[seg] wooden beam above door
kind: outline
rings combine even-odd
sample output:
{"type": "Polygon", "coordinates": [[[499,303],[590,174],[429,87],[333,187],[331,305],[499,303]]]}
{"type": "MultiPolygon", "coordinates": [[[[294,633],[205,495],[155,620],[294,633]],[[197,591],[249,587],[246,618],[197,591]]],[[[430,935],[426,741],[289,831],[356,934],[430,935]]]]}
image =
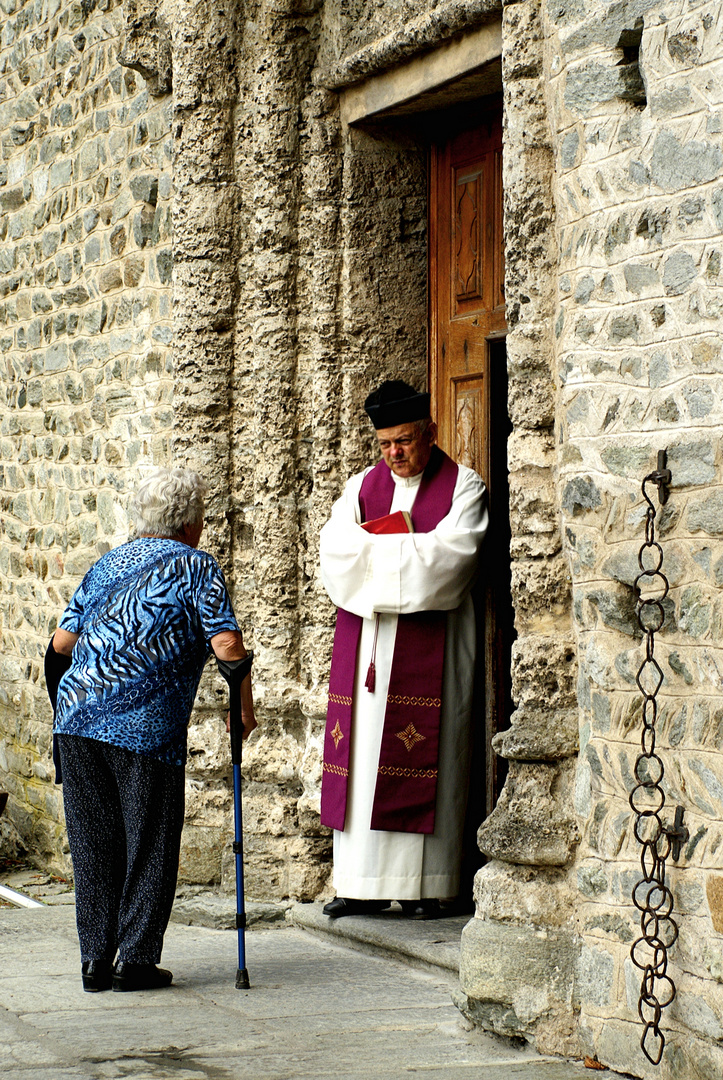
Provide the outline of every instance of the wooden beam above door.
{"type": "Polygon", "coordinates": [[[457,84],[464,81],[461,99],[469,100],[498,90],[501,83],[500,67],[502,47],[501,21],[494,21],[443,45],[432,51],[346,89],[340,93],[341,118],[344,123],[352,124],[386,116],[398,116],[441,107],[454,103],[457,84]]]}

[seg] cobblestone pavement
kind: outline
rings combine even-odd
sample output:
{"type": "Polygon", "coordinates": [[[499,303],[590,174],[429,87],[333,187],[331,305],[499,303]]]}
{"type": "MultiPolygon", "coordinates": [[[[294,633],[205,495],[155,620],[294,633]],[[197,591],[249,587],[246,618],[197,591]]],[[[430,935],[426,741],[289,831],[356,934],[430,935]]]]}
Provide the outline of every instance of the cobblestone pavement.
{"type": "Polygon", "coordinates": [[[0,910],[0,1069],[7,1080],[107,1080],[115,1078],[201,1080],[315,1080],[327,1077],[390,1080],[413,1076],[434,1080],[577,1080],[591,1076],[610,1077],[612,1073],[591,1073],[576,1064],[541,1057],[465,1027],[451,1000],[446,975],[419,971],[383,957],[368,956],[291,926],[251,930],[246,938],[251,990],[235,991],[236,941],[234,933],[173,923],[169,928],[163,962],[174,971],[174,986],[167,990],[133,994],[82,992],[73,908],[69,905],[30,910],[0,910]]]}

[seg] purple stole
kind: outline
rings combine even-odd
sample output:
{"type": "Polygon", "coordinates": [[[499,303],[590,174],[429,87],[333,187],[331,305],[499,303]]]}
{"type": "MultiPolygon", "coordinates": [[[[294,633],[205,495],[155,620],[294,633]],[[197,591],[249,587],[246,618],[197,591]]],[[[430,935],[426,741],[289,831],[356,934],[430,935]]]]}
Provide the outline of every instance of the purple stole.
{"type": "MultiPolygon", "coordinates": [[[[371,823],[371,829],[431,834],[434,830],[441,701],[447,612],[429,611],[399,616],[389,685],[371,823]]],[[[342,831],[345,824],[352,722],[352,705],[362,618],[340,608],[338,612],[332,657],[322,779],[321,824],[342,831]]],[[[415,532],[431,532],[450,511],[458,473],[457,465],[435,446],[422,479],[411,514],[415,532]]],[[[390,468],[382,460],[364,477],[359,498],[362,522],[389,514],[395,487],[390,468]]]]}

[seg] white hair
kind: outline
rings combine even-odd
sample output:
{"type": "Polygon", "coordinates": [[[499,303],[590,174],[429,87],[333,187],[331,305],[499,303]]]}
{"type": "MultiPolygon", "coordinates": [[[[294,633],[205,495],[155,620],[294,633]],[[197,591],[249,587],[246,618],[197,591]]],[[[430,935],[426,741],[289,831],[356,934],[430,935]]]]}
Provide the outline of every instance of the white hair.
{"type": "Polygon", "coordinates": [[[197,525],[202,520],[204,513],[204,502],[207,486],[199,474],[191,469],[173,468],[158,468],[139,482],[133,501],[133,513],[138,534],[149,534],[165,537],[175,536],[186,525],[197,525]]]}

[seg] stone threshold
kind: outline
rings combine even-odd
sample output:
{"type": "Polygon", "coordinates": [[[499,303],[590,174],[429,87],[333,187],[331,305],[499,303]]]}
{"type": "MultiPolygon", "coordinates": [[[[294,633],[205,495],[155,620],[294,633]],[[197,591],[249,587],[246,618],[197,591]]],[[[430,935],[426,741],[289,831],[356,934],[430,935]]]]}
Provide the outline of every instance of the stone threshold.
{"type": "MultiPolygon", "coordinates": [[[[323,903],[302,903],[289,901],[276,903],[246,901],[247,924],[249,928],[282,928],[288,924],[356,950],[385,957],[438,974],[456,985],[459,974],[461,932],[471,916],[455,915],[433,920],[421,920],[405,918],[396,903],[389,911],[369,916],[355,916],[331,919],[323,914],[323,903]]],[[[174,922],[216,929],[235,930],[235,897],[231,894],[214,892],[197,887],[186,887],[179,890],[171,917],[174,922]]]]}
{"type": "MultiPolygon", "coordinates": [[[[199,886],[181,886],[177,891],[171,916],[171,921],[186,925],[202,926],[210,929],[229,930],[236,930],[236,905],[235,894],[215,891],[199,886]]],[[[290,921],[288,914],[293,901],[275,903],[267,902],[247,901],[245,905],[248,928],[258,927],[262,928],[283,927],[290,921]]]]}
{"type": "Polygon", "coordinates": [[[411,919],[403,916],[400,908],[395,905],[389,911],[367,916],[354,916],[332,919],[322,913],[323,903],[304,904],[294,903],[288,914],[293,925],[360,951],[385,957],[435,973],[456,984],[459,977],[461,931],[471,916],[467,915],[454,915],[437,919],[411,919]]]}

